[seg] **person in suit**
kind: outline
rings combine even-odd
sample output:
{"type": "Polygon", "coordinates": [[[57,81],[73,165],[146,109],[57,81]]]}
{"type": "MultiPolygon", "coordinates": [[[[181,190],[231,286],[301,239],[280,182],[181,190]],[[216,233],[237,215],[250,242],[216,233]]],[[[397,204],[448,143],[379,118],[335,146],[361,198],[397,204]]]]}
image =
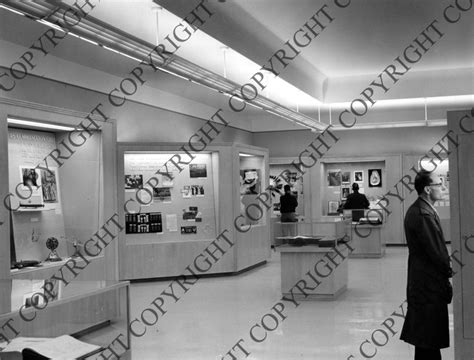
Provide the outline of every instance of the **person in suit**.
{"type": "Polygon", "coordinates": [[[296,197],[291,194],[291,189],[290,185],[284,185],[284,194],[280,198],[280,206],[281,218],[281,222],[297,222],[295,211],[298,204],[296,197]]]}
{"type": "Polygon", "coordinates": [[[357,183],[353,183],[352,186],[353,193],[349,194],[344,205],[344,209],[368,209],[370,204],[368,200],[364,194],[360,194],[359,191],[359,186],[357,183]]]}
{"type": "Polygon", "coordinates": [[[441,355],[440,349],[449,347],[449,330],[448,305],[452,299],[452,289],[449,279],[452,275],[449,256],[437,211],[434,207],[435,201],[443,199],[445,189],[439,177],[433,173],[422,171],[416,175],[414,185],[419,197],[409,208],[405,216],[404,225],[409,252],[408,261],[407,288],[407,300],[408,308],[400,338],[404,341],[415,346],[415,360],[441,360],[441,355]]]}
{"type": "MultiPolygon", "coordinates": [[[[295,211],[298,204],[296,197],[291,194],[291,189],[290,185],[284,185],[284,194],[280,198],[280,204],[281,222],[284,223],[293,222],[297,222],[295,211]]],[[[282,226],[282,236],[296,235],[296,226],[282,226]]]]}

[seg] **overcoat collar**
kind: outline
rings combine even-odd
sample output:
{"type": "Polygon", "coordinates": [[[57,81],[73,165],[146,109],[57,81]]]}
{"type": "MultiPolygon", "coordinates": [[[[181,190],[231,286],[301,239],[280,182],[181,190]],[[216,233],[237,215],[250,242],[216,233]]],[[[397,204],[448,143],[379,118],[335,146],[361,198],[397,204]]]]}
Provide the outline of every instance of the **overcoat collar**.
{"type": "Polygon", "coordinates": [[[434,216],[435,219],[440,231],[442,232],[442,230],[439,216],[434,208],[425,200],[420,197],[419,197],[415,203],[419,207],[421,212],[426,212],[433,216],[434,216]]]}

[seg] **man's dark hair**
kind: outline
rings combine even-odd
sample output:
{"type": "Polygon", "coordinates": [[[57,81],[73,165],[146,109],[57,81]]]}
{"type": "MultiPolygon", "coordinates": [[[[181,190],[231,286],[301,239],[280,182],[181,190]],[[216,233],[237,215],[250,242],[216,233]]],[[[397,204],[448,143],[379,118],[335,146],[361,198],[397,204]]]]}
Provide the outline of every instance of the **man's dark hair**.
{"type": "Polygon", "coordinates": [[[291,186],[287,184],[288,185],[284,185],[284,191],[285,193],[290,191],[291,190],[291,186]]]}
{"type": "Polygon", "coordinates": [[[352,190],[355,191],[359,191],[359,185],[357,183],[353,183],[352,186],[352,190]]]}
{"type": "Polygon", "coordinates": [[[419,195],[423,193],[425,187],[430,185],[433,181],[431,177],[432,172],[431,172],[423,170],[419,172],[418,172],[415,178],[414,185],[415,183],[415,188],[418,194],[419,195]]]}

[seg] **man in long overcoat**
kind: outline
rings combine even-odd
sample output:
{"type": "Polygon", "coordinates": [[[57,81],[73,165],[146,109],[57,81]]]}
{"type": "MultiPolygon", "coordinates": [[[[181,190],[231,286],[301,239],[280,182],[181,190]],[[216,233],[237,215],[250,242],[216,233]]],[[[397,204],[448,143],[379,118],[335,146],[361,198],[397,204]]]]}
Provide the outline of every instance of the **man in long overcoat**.
{"type": "Polygon", "coordinates": [[[449,347],[449,329],[448,306],[452,298],[452,289],[449,279],[452,275],[449,256],[437,211],[434,207],[435,202],[444,198],[445,188],[439,177],[433,173],[422,171],[415,177],[415,188],[419,196],[417,200],[411,205],[406,214],[404,224],[406,237],[409,250],[408,265],[407,292],[408,309],[401,335],[401,339],[415,346],[415,360],[425,359],[434,360],[442,359],[440,349],[449,347]]]}

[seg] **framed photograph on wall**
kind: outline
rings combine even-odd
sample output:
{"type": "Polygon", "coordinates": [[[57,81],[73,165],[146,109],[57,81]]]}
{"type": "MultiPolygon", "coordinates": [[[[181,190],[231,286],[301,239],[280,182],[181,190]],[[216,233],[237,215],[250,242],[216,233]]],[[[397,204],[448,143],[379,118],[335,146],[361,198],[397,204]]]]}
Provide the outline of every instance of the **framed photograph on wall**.
{"type": "Polygon", "coordinates": [[[44,205],[41,179],[41,175],[39,169],[34,168],[27,165],[25,166],[20,166],[20,175],[21,181],[18,185],[16,190],[18,195],[20,198],[19,202],[20,206],[35,207],[43,207],[44,205]]]}
{"type": "Polygon", "coordinates": [[[343,171],[341,174],[341,178],[342,184],[350,184],[350,171],[343,171]]]}
{"type": "Polygon", "coordinates": [[[328,186],[341,186],[341,171],[339,170],[335,170],[331,171],[328,171],[328,186]]]}
{"type": "Polygon", "coordinates": [[[153,199],[158,201],[165,202],[171,202],[171,188],[169,187],[157,187],[153,188],[153,199]]]}
{"type": "Polygon", "coordinates": [[[342,200],[346,200],[348,196],[350,193],[350,187],[348,186],[342,186],[341,189],[341,198],[342,200]]]}
{"type": "Polygon", "coordinates": [[[125,189],[129,190],[130,189],[138,189],[143,187],[143,175],[139,174],[133,174],[127,175],[126,173],[125,178],[125,189]]]}
{"type": "Polygon", "coordinates": [[[328,215],[338,215],[338,213],[337,211],[339,207],[339,201],[328,201],[328,215]]]}
{"type": "Polygon", "coordinates": [[[240,180],[241,186],[240,184],[241,189],[240,191],[241,195],[254,194],[259,194],[260,190],[260,169],[240,169],[240,180]]]}
{"type": "Polygon", "coordinates": [[[190,164],[189,167],[190,174],[190,178],[206,178],[207,176],[207,168],[206,164],[190,164]]]}
{"type": "Polygon", "coordinates": [[[355,171],[354,172],[354,182],[361,183],[364,181],[363,171],[361,170],[357,170],[355,171]]]}
{"type": "Polygon", "coordinates": [[[369,169],[368,172],[369,179],[368,184],[369,182],[369,187],[382,187],[382,170],[380,169],[369,169]]]}
{"type": "Polygon", "coordinates": [[[50,203],[54,204],[59,202],[58,184],[57,168],[50,168],[47,170],[41,170],[40,174],[41,174],[42,191],[43,197],[43,201],[46,203],[50,203]]]}

